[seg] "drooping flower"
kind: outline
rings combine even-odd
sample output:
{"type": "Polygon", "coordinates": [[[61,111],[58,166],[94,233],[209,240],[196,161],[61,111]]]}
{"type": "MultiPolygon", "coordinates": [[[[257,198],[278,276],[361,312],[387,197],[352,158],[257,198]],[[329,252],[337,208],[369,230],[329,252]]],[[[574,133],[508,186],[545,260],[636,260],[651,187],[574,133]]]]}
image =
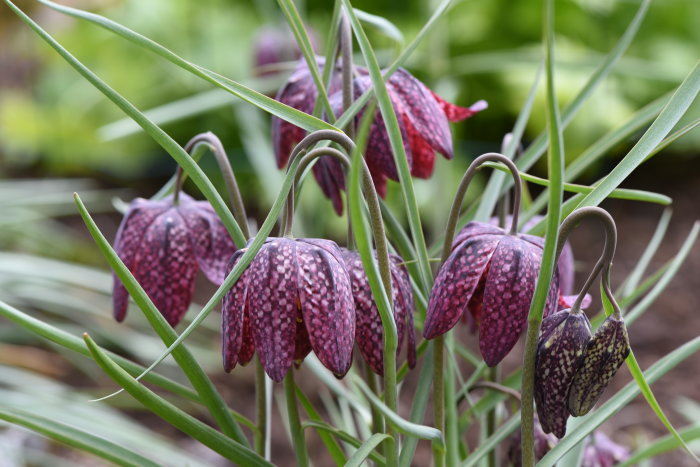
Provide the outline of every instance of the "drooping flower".
{"type": "Polygon", "coordinates": [[[596,430],[593,434],[592,440],[587,443],[585,447],[581,464],[582,467],[612,467],[624,462],[630,458],[630,450],[626,447],[616,443],[603,433],[596,430]]]}
{"type": "Polygon", "coordinates": [[[544,433],[552,433],[559,438],[563,437],[566,431],[566,424],[569,414],[568,405],[569,391],[575,376],[580,367],[587,344],[591,337],[591,331],[590,324],[585,314],[581,311],[564,310],[552,314],[543,320],[537,349],[535,371],[535,399],[537,411],[544,433]]]}
{"type": "MultiPolygon", "coordinates": [[[[223,303],[223,354],[225,371],[230,371],[239,363],[246,364],[257,350],[266,373],[275,381],[281,382],[293,362],[301,362],[312,349],[323,365],[340,378],[350,369],[355,331],[355,310],[352,297],[350,279],[345,267],[339,247],[332,241],[320,239],[297,239],[272,237],[267,239],[259,252],[229,292],[225,295],[223,303]]],[[[228,271],[232,269],[247,249],[247,247],[236,252],[229,262],[228,271]]]]}
{"type": "MultiPolygon", "coordinates": [[[[424,337],[430,339],[445,333],[453,327],[465,313],[470,313],[479,327],[479,346],[485,362],[490,366],[497,365],[514,346],[526,324],[527,316],[533,295],[542,257],[543,238],[523,234],[512,235],[500,228],[486,223],[470,222],[459,233],[454,240],[451,253],[438,272],[430,297],[424,328],[424,337]]],[[[545,308],[545,316],[556,309],[558,295],[558,275],[555,271],[545,308]]]]}
{"type": "Polygon", "coordinates": [[[628,334],[622,318],[613,314],[604,321],[587,344],[581,365],[575,376],[569,393],[568,404],[570,413],[575,416],[583,416],[592,409],[619,368],[624,362],[630,351],[628,334]]]}
{"type": "MultiPolygon", "coordinates": [[[[574,259],[573,250],[568,240],[564,244],[564,245],[558,260],[557,265],[559,276],[559,289],[561,294],[565,296],[569,295],[573,293],[575,274],[574,259]]],[[[536,215],[523,224],[519,231],[526,233],[540,222],[546,218],[540,215],[536,215]]],[[[494,225],[499,225],[499,217],[492,217],[488,222],[494,225]]],[[[509,226],[512,220],[512,215],[505,216],[505,225],[509,226]]]]}
{"type": "MultiPolygon", "coordinates": [[[[343,257],[346,267],[351,279],[352,290],[356,311],[356,323],[355,340],[362,356],[373,371],[382,376],[384,372],[383,351],[383,328],[379,312],[374,301],[368,280],[358,253],[354,251],[343,249],[343,257]]],[[[392,282],[392,295],[394,306],[394,319],[396,323],[398,337],[397,358],[405,336],[407,333],[407,359],[410,369],[416,366],[416,340],[413,319],[414,301],[409,276],[402,259],[393,253],[389,257],[391,262],[390,266],[392,282]]]]}
{"type": "MultiPolygon", "coordinates": [[[[185,314],[192,300],[196,274],[199,268],[212,283],[219,285],[224,281],[226,260],[237,250],[224,226],[209,203],[205,201],[197,201],[181,192],[176,204],[172,195],[160,200],[134,199],[119,227],[115,240],[114,249],[125,265],[131,272],[158,309],[172,326],[176,326],[185,314]]],[[[128,301],[128,291],[114,273],[113,298],[113,309],[116,320],[121,321],[126,317],[128,301]]]]}
{"type": "MultiPolygon", "coordinates": [[[[411,174],[420,178],[429,178],[433,171],[436,151],[450,160],[453,156],[452,140],[449,123],[463,120],[485,109],[487,105],[485,101],[480,101],[467,108],[454,105],[442,99],[404,69],[397,69],[387,81],[387,89],[397,117],[411,174]]],[[[378,112],[370,128],[365,157],[379,195],[385,196],[387,178],[398,181],[398,174],[385,125],[381,116],[378,112]]],[[[317,95],[315,87],[305,63],[300,63],[299,67],[276,98],[281,102],[308,113],[312,110],[317,95]]],[[[339,162],[330,158],[321,158],[315,166],[326,159],[323,165],[314,174],[325,195],[332,200],[336,212],[342,213],[342,201],[339,193],[345,187],[339,162]]],[[[284,166],[294,144],[303,138],[304,131],[290,124],[280,124],[279,119],[273,118],[273,135],[277,160],[280,167],[284,166]]],[[[328,92],[330,102],[337,117],[343,111],[339,69],[335,69],[328,92]]],[[[354,67],[355,76],[353,84],[353,92],[355,100],[372,86],[368,71],[361,67],[354,67]]],[[[361,111],[357,117],[357,122],[364,115],[361,111]]]]}

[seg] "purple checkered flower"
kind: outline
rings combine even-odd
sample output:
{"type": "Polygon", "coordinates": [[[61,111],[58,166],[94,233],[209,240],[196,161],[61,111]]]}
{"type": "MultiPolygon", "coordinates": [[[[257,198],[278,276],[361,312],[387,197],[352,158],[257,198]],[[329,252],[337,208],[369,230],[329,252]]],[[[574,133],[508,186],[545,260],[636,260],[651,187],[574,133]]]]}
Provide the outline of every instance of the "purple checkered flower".
{"type": "MultiPolygon", "coordinates": [[[[424,329],[425,338],[430,339],[443,334],[453,327],[465,313],[470,313],[479,327],[479,346],[485,362],[490,366],[495,366],[505,357],[515,344],[526,324],[527,316],[534,291],[542,257],[543,238],[523,234],[512,235],[500,228],[486,223],[470,222],[459,233],[454,240],[451,253],[438,272],[430,297],[424,329]]],[[[558,276],[556,270],[545,306],[545,316],[556,309],[558,295],[558,276]]]]}
{"type": "MultiPolygon", "coordinates": [[[[355,339],[361,354],[372,370],[382,376],[384,371],[383,352],[383,329],[381,319],[372,295],[371,289],[358,252],[343,249],[343,257],[346,267],[351,279],[352,290],[356,311],[356,324],[355,339]]],[[[391,254],[389,257],[392,282],[392,295],[394,306],[394,318],[397,328],[398,340],[397,357],[403,342],[404,336],[407,332],[407,360],[410,368],[414,368],[416,363],[416,340],[413,319],[414,301],[408,272],[403,264],[403,260],[399,256],[391,254]]]]}
{"type": "MultiPolygon", "coordinates": [[[[266,373],[275,381],[282,381],[293,362],[300,363],[312,349],[321,362],[339,378],[346,374],[351,365],[355,331],[355,310],[352,297],[350,280],[339,247],[332,241],[320,239],[297,239],[272,237],[267,239],[261,249],[230,291],[225,295],[223,303],[223,357],[225,370],[230,371],[239,363],[246,364],[257,350],[266,373]]],[[[229,273],[247,249],[243,248],[235,253],[228,264],[229,273]]]]}
{"type": "MultiPolygon", "coordinates": [[[[387,81],[387,89],[397,117],[411,174],[420,178],[429,178],[433,172],[436,151],[448,159],[453,157],[452,138],[448,122],[462,121],[485,109],[487,105],[485,101],[479,101],[469,107],[461,107],[445,101],[404,69],[397,69],[387,81]]],[[[398,174],[385,125],[381,116],[377,114],[371,126],[365,153],[366,162],[378,193],[383,197],[386,193],[387,178],[398,181],[398,174]]],[[[307,113],[312,113],[317,96],[317,91],[306,63],[302,61],[276,97],[278,101],[307,113]]],[[[323,192],[332,202],[337,213],[342,215],[343,207],[340,191],[345,189],[343,171],[339,162],[329,157],[321,157],[314,166],[313,173],[323,192]]],[[[272,129],[275,154],[279,168],[285,167],[294,145],[306,136],[304,130],[273,116],[272,129]]],[[[343,109],[340,70],[337,66],[333,71],[328,93],[334,115],[339,116],[343,109]]],[[[355,100],[372,86],[368,71],[362,67],[354,67],[355,77],[353,84],[353,92],[355,100]]],[[[317,60],[321,69],[326,63],[320,56],[317,60]]],[[[357,118],[361,118],[364,112],[360,112],[357,118]]]]}
{"type": "Polygon", "coordinates": [[[601,432],[597,431],[593,433],[592,440],[588,442],[584,450],[581,467],[612,467],[625,461],[630,458],[630,450],[626,447],[618,444],[611,440],[608,436],[601,432]]]}
{"type": "Polygon", "coordinates": [[[591,329],[590,322],[582,311],[573,311],[569,309],[551,314],[542,322],[538,344],[535,369],[535,398],[537,411],[544,433],[552,433],[559,438],[563,437],[566,431],[566,423],[569,415],[568,402],[570,388],[577,372],[581,366],[585,349],[587,344],[591,338],[591,329]]]}
{"type": "MultiPolygon", "coordinates": [[[[197,201],[181,192],[178,203],[174,202],[172,195],[160,200],[134,199],[119,227],[114,244],[115,251],[171,326],[176,326],[185,314],[192,300],[196,273],[200,269],[211,282],[219,286],[225,278],[226,258],[230,257],[236,249],[227,231],[209,203],[205,201],[197,201]]],[[[113,312],[117,321],[122,321],[127,314],[128,292],[118,277],[114,273],[113,296],[113,312]]]]}

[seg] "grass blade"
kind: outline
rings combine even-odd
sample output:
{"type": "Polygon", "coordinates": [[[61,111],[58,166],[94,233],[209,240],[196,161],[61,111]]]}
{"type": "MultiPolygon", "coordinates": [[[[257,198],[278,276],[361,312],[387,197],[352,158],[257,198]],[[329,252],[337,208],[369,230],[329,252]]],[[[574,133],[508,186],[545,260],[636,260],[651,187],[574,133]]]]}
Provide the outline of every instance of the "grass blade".
{"type": "Polygon", "coordinates": [[[344,467],[360,467],[363,463],[378,446],[385,440],[391,438],[387,435],[378,433],[373,435],[362,444],[346,463],[344,467]]]}
{"type": "Polygon", "coordinates": [[[481,459],[494,449],[497,449],[498,445],[516,430],[520,425],[521,418],[519,413],[514,415],[506,422],[502,425],[488,438],[481,443],[478,448],[473,451],[462,465],[462,467],[470,467],[478,464],[481,459]]]}
{"type": "Polygon", "coordinates": [[[193,417],[154,393],[134,379],[105,354],[86,333],[84,339],[88,348],[94,359],[103,370],[107,374],[133,397],[150,410],[170,424],[230,460],[242,465],[260,465],[271,466],[271,464],[256,453],[193,417]]]}
{"type": "MultiPolygon", "coordinates": [[[[634,453],[625,461],[617,464],[617,467],[628,467],[636,465],[641,465],[642,461],[655,457],[667,452],[677,449],[681,445],[673,435],[667,435],[656,440],[649,444],[647,444],[634,453]]],[[[683,428],[678,432],[686,443],[700,438],[700,423],[683,428]]]]}
{"type": "MultiPolygon", "coordinates": [[[[328,430],[322,429],[316,429],[317,433],[326,447],[336,465],[345,465],[347,459],[341,447],[334,437],[329,434],[328,430]]],[[[297,399],[302,405],[309,418],[313,421],[319,423],[323,423],[323,421],[318,413],[303,392],[297,388],[297,399]]]]}
{"type": "MultiPolygon", "coordinates": [[[[139,306],[150,324],[166,346],[175,341],[178,337],[176,333],[157,309],[143,289],[123,263],[105,238],[76,194],[75,199],[80,213],[90,233],[110,265],[126,288],[130,295],[139,306]]],[[[177,362],[224,433],[241,443],[248,443],[240,427],[232,417],[223,399],[192,354],[182,345],[173,351],[173,356],[177,362]]]]}
{"type": "Polygon", "coordinates": [[[637,288],[651,260],[658,249],[664,237],[671,219],[673,209],[667,208],[663,212],[652,237],[632,272],[627,276],[624,287],[622,291],[622,296],[628,296],[637,288]]]}
{"type": "Polygon", "coordinates": [[[138,467],[143,466],[156,467],[160,464],[138,454],[108,440],[83,431],[62,423],[57,422],[28,412],[6,408],[0,408],[0,419],[10,423],[24,427],[72,447],[92,454],[121,466],[131,466],[138,467]]]}

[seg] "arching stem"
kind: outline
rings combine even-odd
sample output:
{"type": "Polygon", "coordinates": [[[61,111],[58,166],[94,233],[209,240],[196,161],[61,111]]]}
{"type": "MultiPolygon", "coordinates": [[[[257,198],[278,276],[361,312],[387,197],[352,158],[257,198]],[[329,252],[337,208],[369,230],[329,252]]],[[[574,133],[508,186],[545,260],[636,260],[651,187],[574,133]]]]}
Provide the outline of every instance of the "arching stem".
{"type": "MultiPolygon", "coordinates": [[[[230,208],[245,237],[250,238],[246,213],[241,194],[236,181],[234,173],[227,155],[219,138],[213,132],[207,132],[196,135],[184,146],[184,150],[190,154],[200,145],[206,145],[211,151],[215,157],[218,165],[221,172],[228,192],[230,208]]],[[[174,203],[178,203],[182,184],[186,176],[179,165],[176,172],[176,180],[174,190],[174,203]]]]}

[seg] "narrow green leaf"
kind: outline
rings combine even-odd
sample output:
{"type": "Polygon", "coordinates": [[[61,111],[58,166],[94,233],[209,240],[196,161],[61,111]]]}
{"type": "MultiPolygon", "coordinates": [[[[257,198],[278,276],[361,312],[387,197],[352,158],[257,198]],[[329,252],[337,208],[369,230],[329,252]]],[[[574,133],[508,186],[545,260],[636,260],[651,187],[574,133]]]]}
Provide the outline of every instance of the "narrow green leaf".
{"type": "MultiPolygon", "coordinates": [[[[317,429],[317,432],[332,458],[337,465],[344,465],[347,460],[345,455],[341,447],[334,437],[329,434],[328,430],[317,429]]],[[[324,423],[322,419],[304,393],[297,387],[297,398],[302,405],[309,418],[313,421],[319,423],[324,423]]]]}
{"type": "Polygon", "coordinates": [[[390,21],[384,17],[371,14],[356,8],[354,11],[358,19],[362,22],[376,28],[386,36],[390,38],[399,44],[404,44],[404,37],[400,30],[390,21]]]}
{"type": "Polygon", "coordinates": [[[652,290],[631,310],[625,316],[625,321],[630,325],[652,304],[668,285],[680,268],[689,254],[697,239],[700,232],[700,222],[696,221],[679,251],[673,259],[665,273],[658,281],[652,290]]]}
{"type": "Polygon", "coordinates": [[[667,429],[683,447],[690,456],[700,465],[700,460],[688,446],[670,422],[657,401],[636,359],[631,349],[629,355],[625,361],[631,373],[646,401],[657,417],[667,429]]]}
{"type": "Polygon", "coordinates": [[[658,249],[664,237],[671,219],[673,209],[667,208],[663,212],[652,237],[639,260],[632,271],[627,277],[625,281],[625,285],[622,291],[622,296],[627,296],[631,294],[633,290],[637,288],[651,260],[658,249]]]}
{"type": "Polygon", "coordinates": [[[498,448],[499,444],[503,441],[517,429],[519,428],[521,419],[520,415],[518,412],[502,425],[488,438],[481,443],[478,448],[473,451],[462,465],[462,467],[469,467],[475,465],[491,451],[498,448]]]}
{"type": "MultiPolygon", "coordinates": [[[[356,448],[358,448],[362,445],[362,441],[345,431],[336,428],[324,422],[316,421],[306,421],[302,424],[304,428],[314,428],[319,434],[324,433],[329,433],[336,437],[342,441],[351,445],[356,448]]],[[[367,456],[379,465],[385,465],[386,459],[376,452],[372,452],[367,456]]],[[[346,465],[345,463],[338,465],[346,465]]]]}
{"type": "Polygon", "coordinates": [[[652,152],[647,155],[645,160],[649,159],[667,147],[681,137],[695,128],[700,124],[700,117],[691,122],[675,132],[668,136],[660,143],[657,146],[652,152]]]}
{"type": "Polygon", "coordinates": [[[353,382],[356,383],[364,395],[369,399],[370,403],[379,409],[385,416],[387,421],[399,431],[404,434],[422,439],[428,439],[444,446],[444,443],[441,431],[435,428],[410,422],[401,417],[395,412],[391,410],[380,400],[372,392],[363,380],[357,376],[353,378],[353,382]]]}
{"type": "MultiPolygon", "coordinates": [[[[567,452],[591,433],[604,422],[628,404],[641,392],[636,382],[630,382],[596,410],[586,416],[581,425],[570,431],[539,463],[539,467],[552,467],[563,454],[567,452]]],[[[700,337],[697,337],[676,349],[659,360],[644,373],[645,380],[651,384],[686,359],[700,351],[700,337]]]]}
{"type": "MultiPolygon", "coordinates": [[[[93,238],[112,268],[124,285],[131,296],[143,312],[150,324],[166,346],[177,340],[177,334],[167,322],[145,292],[102,234],[76,193],[75,200],[81,216],[93,238]]],[[[182,346],[173,351],[173,356],[180,367],[188,378],[199,395],[203,402],[224,432],[241,443],[248,443],[240,427],[233,418],[222,397],[196,360],[186,347],[182,346]]]]}
{"type": "Polygon", "coordinates": [[[362,444],[346,463],[344,467],[360,467],[363,463],[377,447],[384,441],[390,438],[388,435],[378,433],[373,435],[362,444]]]}
{"type": "Polygon", "coordinates": [[[197,440],[206,446],[230,460],[242,465],[260,465],[273,466],[256,453],[193,417],[154,393],[134,379],[105,354],[86,333],[84,339],[89,350],[96,362],[103,370],[107,374],[133,397],[154,413],[179,430],[197,440]]]}
{"type": "MultiPolygon", "coordinates": [[[[637,465],[641,465],[642,461],[653,458],[676,449],[681,446],[678,440],[672,435],[667,435],[649,443],[645,443],[644,446],[632,454],[629,459],[616,465],[616,467],[629,467],[637,465]]],[[[698,423],[679,430],[680,435],[686,443],[700,439],[700,423],[698,423]]]]}
{"type": "Polygon", "coordinates": [[[417,258],[421,272],[422,281],[426,286],[431,283],[432,275],[424,236],[420,221],[415,194],[405,151],[396,115],[383,78],[378,62],[371,45],[351,5],[349,0],[342,0],[349,17],[359,45],[368,69],[381,114],[387,130],[394,158],[398,171],[400,183],[407,211],[409,224],[413,238],[414,246],[418,254],[417,258]]]}
{"type": "Polygon", "coordinates": [[[57,422],[50,419],[20,410],[15,410],[7,408],[0,408],[0,419],[10,423],[24,427],[72,447],[92,454],[121,466],[152,466],[157,467],[159,464],[135,452],[129,450],[108,440],[83,431],[62,423],[57,422]]]}
{"type": "Polygon", "coordinates": [[[338,129],[319,119],[280,103],[275,100],[245,86],[192,63],[182,58],[161,45],[103,16],[64,6],[48,0],[37,0],[44,5],[68,15],[89,21],[102,27],[156,54],[178,66],[215,85],[261,109],[308,131],[323,129],[337,130],[338,129]]]}
{"type": "MultiPolygon", "coordinates": [[[[610,193],[609,197],[612,198],[646,202],[664,205],[669,205],[673,202],[669,196],[658,193],[641,190],[617,188],[610,193]]],[[[589,194],[596,188],[590,186],[568,183],[563,183],[563,190],[567,192],[589,194]]],[[[523,172],[519,172],[522,180],[542,186],[549,187],[550,183],[549,180],[528,174],[523,172]]],[[[503,164],[490,162],[485,162],[482,167],[490,167],[510,174],[510,170],[503,164]]]]}
{"type": "MultiPolygon", "coordinates": [[[[428,398],[432,384],[433,364],[433,346],[429,346],[422,360],[422,365],[418,379],[418,383],[413,396],[409,420],[413,423],[421,423],[424,418],[428,403],[428,398]]],[[[402,445],[399,458],[399,465],[403,467],[409,467],[413,460],[418,441],[418,438],[412,437],[405,439],[402,445]]]]}

